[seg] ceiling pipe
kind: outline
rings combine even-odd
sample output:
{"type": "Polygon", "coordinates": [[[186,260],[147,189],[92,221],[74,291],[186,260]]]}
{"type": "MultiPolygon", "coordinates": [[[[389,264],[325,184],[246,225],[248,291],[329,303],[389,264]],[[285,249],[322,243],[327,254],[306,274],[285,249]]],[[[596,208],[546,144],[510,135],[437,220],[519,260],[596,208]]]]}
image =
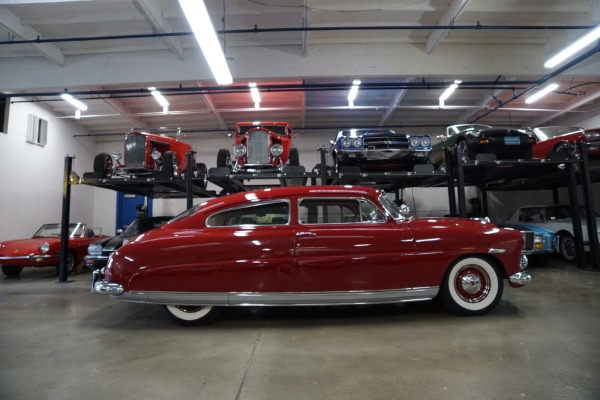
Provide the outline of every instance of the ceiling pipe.
{"type": "Polygon", "coordinates": [[[542,78],[534,84],[526,88],[518,94],[514,95],[508,100],[504,102],[500,102],[497,106],[481,115],[468,123],[472,123],[477,122],[513,101],[517,99],[551,79],[557,76],[588,58],[597,53],[600,52],[600,41],[595,46],[595,47],[558,69],[542,78]]]}
{"type": "MultiPolygon", "coordinates": [[[[542,30],[546,31],[551,30],[589,30],[595,28],[595,25],[579,25],[575,26],[563,25],[529,26],[531,25],[499,26],[488,26],[477,23],[476,25],[466,25],[462,26],[450,25],[443,26],[435,25],[391,26],[351,26],[329,27],[303,27],[281,28],[260,28],[256,27],[251,29],[234,29],[217,31],[218,35],[249,33],[268,33],[291,32],[334,31],[350,31],[413,30],[542,30]]],[[[111,35],[80,37],[52,38],[44,39],[38,36],[36,39],[31,39],[27,40],[23,39],[19,40],[12,39],[0,41],[0,45],[53,43],[68,42],[111,40],[120,40],[150,38],[163,38],[185,36],[193,36],[193,32],[174,32],[166,33],[156,32],[147,34],[111,35]]]]}

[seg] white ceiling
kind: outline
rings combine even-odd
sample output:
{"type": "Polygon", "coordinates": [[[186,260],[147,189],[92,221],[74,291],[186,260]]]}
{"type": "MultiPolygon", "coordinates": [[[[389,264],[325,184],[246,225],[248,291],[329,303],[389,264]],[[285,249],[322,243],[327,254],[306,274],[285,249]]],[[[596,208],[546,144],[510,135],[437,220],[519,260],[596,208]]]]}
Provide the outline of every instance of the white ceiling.
{"type": "Polygon", "coordinates": [[[572,123],[598,114],[600,107],[600,56],[597,52],[554,76],[560,67],[549,70],[543,67],[544,60],[600,21],[600,0],[205,0],[214,24],[220,35],[235,83],[229,87],[217,86],[192,35],[177,0],[115,0],[87,1],[28,0],[24,1],[0,1],[0,91],[11,96],[11,101],[39,101],[61,118],[73,118],[75,109],[57,96],[66,89],[90,107],[77,122],[93,135],[121,134],[132,128],[176,130],[201,133],[231,129],[238,120],[277,120],[290,122],[297,132],[311,133],[360,126],[387,126],[399,131],[424,130],[435,134],[448,124],[474,122],[506,126],[529,126],[572,123]],[[523,101],[547,81],[560,83],[559,91],[530,106],[523,101]],[[171,104],[169,115],[165,115],[147,90],[150,85],[162,90],[171,104]],[[464,82],[441,110],[437,97],[457,78],[464,82]],[[261,110],[255,110],[247,86],[249,81],[257,81],[262,97],[261,110]],[[346,99],[353,78],[362,80],[362,88],[351,110],[346,99]]]}

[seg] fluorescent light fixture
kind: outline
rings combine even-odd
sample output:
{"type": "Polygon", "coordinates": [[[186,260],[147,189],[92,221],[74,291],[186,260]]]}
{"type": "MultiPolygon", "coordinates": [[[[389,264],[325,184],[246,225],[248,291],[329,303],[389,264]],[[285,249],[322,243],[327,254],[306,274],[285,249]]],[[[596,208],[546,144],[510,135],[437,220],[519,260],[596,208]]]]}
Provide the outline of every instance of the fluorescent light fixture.
{"type": "Polygon", "coordinates": [[[354,100],[356,99],[361,81],[357,79],[355,80],[354,80],[347,98],[349,105],[349,107],[354,107],[354,100]]]}
{"type": "Polygon", "coordinates": [[[258,90],[257,85],[254,81],[249,83],[250,91],[251,95],[255,105],[255,109],[259,109],[261,100],[260,94],[258,90]]]}
{"type": "Polygon", "coordinates": [[[167,106],[163,106],[162,113],[165,115],[169,114],[169,107],[167,106]]]}
{"type": "Polygon", "coordinates": [[[78,100],[68,93],[63,93],[62,92],[61,97],[62,98],[78,109],[82,111],[86,111],[88,107],[85,104],[78,100]]]}
{"type": "Polygon", "coordinates": [[[455,80],[454,83],[449,86],[442,94],[439,98],[440,106],[443,106],[444,103],[456,89],[462,81],[460,80],[455,80]]]}
{"type": "Polygon", "coordinates": [[[528,104],[530,104],[538,100],[549,93],[557,89],[560,86],[557,84],[550,84],[543,89],[529,97],[524,101],[528,104]]]}
{"type": "Polygon", "coordinates": [[[578,52],[600,38],[600,25],[590,32],[545,62],[544,67],[546,68],[552,68],[578,52]]]}
{"type": "Polygon", "coordinates": [[[164,97],[160,91],[159,91],[154,87],[148,87],[148,89],[159,104],[160,105],[164,108],[169,106],[170,105],[166,98],[164,97]]]}
{"type": "Polygon", "coordinates": [[[76,109],[74,118],[77,119],[77,120],[81,118],[81,111],[80,109],[76,109]]]}
{"type": "Polygon", "coordinates": [[[218,84],[222,85],[231,84],[233,80],[224,55],[209,15],[203,0],[179,0],[180,5],[188,21],[197,41],[218,84]]]}

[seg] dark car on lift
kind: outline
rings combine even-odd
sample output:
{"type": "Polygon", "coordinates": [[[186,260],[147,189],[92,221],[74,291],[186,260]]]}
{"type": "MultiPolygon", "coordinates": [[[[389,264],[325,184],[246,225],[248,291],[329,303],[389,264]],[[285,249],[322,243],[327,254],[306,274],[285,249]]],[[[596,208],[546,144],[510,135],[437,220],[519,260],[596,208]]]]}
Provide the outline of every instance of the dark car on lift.
{"type": "MultiPolygon", "coordinates": [[[[99,179],[106,179],[116,177],[141,177],[164,178],[170,179],[175,178],[184,178],[188,163],[187,153],[193,151],[192,146],[179,140],[180,133],[175,137],[136,131],[132,131],[126,135],[124,147],[124,162],[121,163],[122,154],[116,151],[111,155],[107,153],[99,153],[94,160],[94,171],[91,175],[87,172],[84,178],[93,177],[99,179]]],[[[193,173],[195,177],[205,176],[207,170],[204,163],[196,163],[193,157],[193,173]]]]}
{"type": "Polygon", "coordinates": [[[429,135],[417,135],[396,133],[392,130],[384,129],[364,129],[350,129],[339,131],[335,140],[331,142],[329,154],[333,162],[333,171],[338,172],[342,166],[357,166],[364,170],[378,170],[382,171],[405,170],[411,170],[414,165],[424,163],[427,155],[431,148],[431,140],[429,135]]]}
{"type": "Polygon", "coordinates": [[[444,149],[451,149],[458,152],[461,157],[467,160],[476,159],[478,154],[489,153],[495,155],[496,159],[505,160],[531,159],[535,139],[531,137],[529,129],[495,128],[489,125],[469,124],[447,126],[446,134],[440,137],[441,141],[434,145],[428,156],[428,161],[437,168],[444,170],[446,166],[445,153],[444,149]]]}
{"type": "Polygon", "coordinates": [[[102,268],[106,266],[109,256],[129,241],[134,237],[150,230],[161,226],[172,218],[171,216],[161,216],[159,217],[145,217],[134,220],[121,234],[114,236],[101,239],[90,244],[87,249],[87,254],[83,259],[85,266],[93,270],[102,268]]]}

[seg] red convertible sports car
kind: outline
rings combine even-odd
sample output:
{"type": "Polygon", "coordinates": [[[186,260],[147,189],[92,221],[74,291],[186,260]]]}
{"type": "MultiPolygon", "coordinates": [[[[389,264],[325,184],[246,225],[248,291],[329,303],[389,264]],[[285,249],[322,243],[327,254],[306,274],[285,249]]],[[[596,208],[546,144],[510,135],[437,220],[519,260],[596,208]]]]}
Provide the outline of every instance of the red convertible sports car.
{"type": "MultiPolygon", "coordinates": [[[[0,263],[2,271],[7,277],[14,277],[19,275],[24,267],[29,266],[37,267],[54,266],[59,265],[61,224],[57,223],[43,225],[31,238],[0,242],[0,263]]],[[[107,236],[97,236],[85,223],[69,223],[69,234],[67,260],[67,272],[72,273],[76,266],[80,264],[87,253],[87,247],[91,242],[107,236]]]]}
{"type": "Polygon", "coordinates": [[[586,131],[582,128],[563,126],[549,126],[545,127],[537,127],[532,129],[532,135],[536,140],[533,150],[533,158],[546,158],[551,151],[562,153],[566,156],[571,156],[575,154],[577,150],[576,143],[583,142],[587,144],[587,152],[590,157],[600,154],[599,148],[600,142],[600,133],[593,130],[586,131]]]}
{"type": "Polygon", "coordinates": [[[295,186],[250,191],[212,199],[188,210],[161,227],[138,236],[111,256],[107,267],[93,273],[92,291],[128,301],[159,304],[169,318],[184,325],[206,323],[213,319],[220,306],[254,306],[329,305],[387,303],[428,300],[438,297],[453,312],[460,315],[480,315],[490,312],[501,299],[505,278],[512,287],[524,286],[532,277],[520,268],[523,239],[519,231],[502,228],[483,220],[448,218],[409,218],[379,189],[356,186],[295,186]]]}

